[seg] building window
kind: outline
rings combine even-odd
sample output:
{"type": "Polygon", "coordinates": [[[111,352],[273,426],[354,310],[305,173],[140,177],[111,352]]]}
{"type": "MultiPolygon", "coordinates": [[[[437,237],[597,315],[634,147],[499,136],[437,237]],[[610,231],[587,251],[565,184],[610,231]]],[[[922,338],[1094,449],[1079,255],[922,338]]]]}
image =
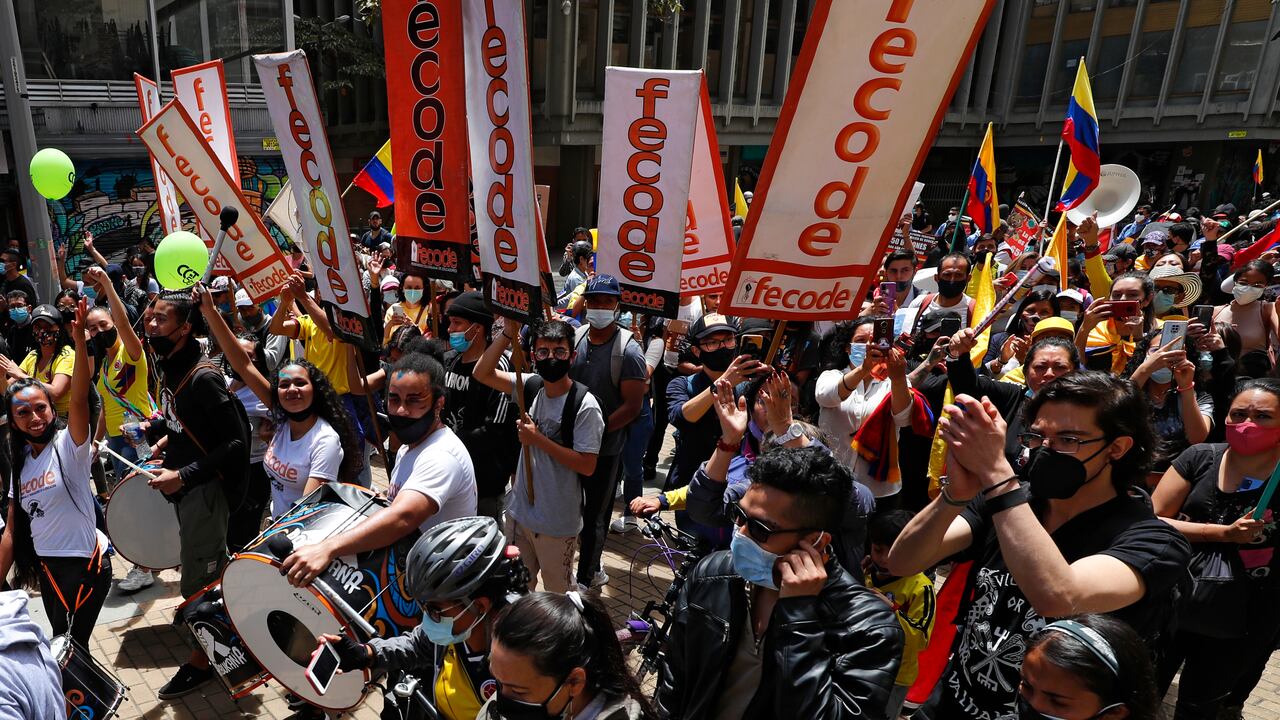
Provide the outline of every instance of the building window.
{"type": "Polygon", "coordinates": [[[1134,68],[1132,83],[1128,98],[1135,106],[1152,106],[1159,95],[1166,71],[1172,38],[1172,31],[1144,32],[1138,39],[1140,46],[1137,56],[1133,61],[1134,68]]]}
{"type": "Polygon", "coordinates": [[[1266,41],[1266,21],[1241,22],[1232,22],[1227,30],[1227,36],[1215,80],[1215,97],[1219,97],[1247,93],[1252,87],[1255,81],[1259,54],[1262,50],[1266,41]]]}
{"type": "Polygon", "coordinates": [[[1016,105],[1022,107],[1032,106],[1038,107],[1040,98],[1043,92],[1043,82],[1049,59],[1050,49],[1050,43],[1038,43],[1025,46],[1020,64],[1016,97],[1016,105]]]}
{"type": "Polygon", "coordinates": [[[151,31],[146,0],[90,0],[16,0],[15,7],[19,38],[27,76],[32,79],[100,80],[130,80],[135,72],[148,76],[154,75],[151,46],[151,31]]]}
{"type": "MultiPolygon", "coordinates": [[[[166,77],[171,70],[214,59],[223,59],[227,83],[258,83],[252,64],[252,54],[282,51],[284,47],[283,0],[156,0],[157,27],[159,32],[161,72],[166,77]]],[[[319,77],[323,69],[314,66],[317,62],[313,59],[313,70],[319,77]]]]}
{"type": "Polygon", "coordinates": [[[1169,103],[1199,103],[1206,85],[1208,69],[1211,63],[1218,29],[1216,25],[1189,28],[1185,36],[1177,69],[1173,81],[1169,99],[1169,103]]]}

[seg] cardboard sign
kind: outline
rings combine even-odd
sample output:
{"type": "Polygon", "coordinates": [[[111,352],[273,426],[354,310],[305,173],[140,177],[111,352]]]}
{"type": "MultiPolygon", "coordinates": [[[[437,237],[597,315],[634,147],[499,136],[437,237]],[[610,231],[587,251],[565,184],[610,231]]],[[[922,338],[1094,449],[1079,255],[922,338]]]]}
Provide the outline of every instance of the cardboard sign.
{"type": "Polygon", "coordinates": [[[905,203],[943,119],[943,115],[995,0],[955,0],[925,3],[908,0],[817,0],[732,269],[720,310],[724,314],[808,321],[849,319],[857,315],[905,203]]]}
{"type": "Polygon", "coordinates": [[[621,290],[621,307],[654,316],[675,318],[679,304],[683,238],[688,212],[690,178],[702,80],[702,71],[650,70],[606,67],[596,272],[617,277],[621,290]]]}
{"type": "Polygon", "coordinates": [[[176,100],[167,104],[136,133],[162,168],[173,180],[203,227],[218,229],[220,214],[224,206],[234,207],[239,213],[238,221],[228,229],[222,255],[234,276],[256,304],[272,299],[284,288],[291,272],[290,266],[258,216],[251,208],[241,192],[240,186],[221,164],[191,118],[176,100]]]}
{"type": "Polygon", "coordinates": [[[1006,220],[1008,227],[1006,239],[1012,257],[1016,257],[1022,254],[1029,243],[1039,239],[1041,231],[1038,220],[1034,212],[1019,201],[1010,212],[1006,220]]]}
{"type": "Polygon", "coordinates": [[[254,56],[254,63],[266,98],[268,110],[291,182],[291,187],[303,232],[296,240],[306,248],[322,302],[325,306],[334,332],[343,340],[371,350],[380,346],[380,333],[369,321],[369,308],[354,250],[348,236],[348,226],[322,115],[318,104],[307,59],[302,49],[289,52],[254,56]]]}
{"type": "Polygon", "coordinates": [[[530,109],[523,0],[470,0],[463,4],[467,116],[471,171],[474,184],[477,233],[486,300],[495,313],[526,322],[542,314],[538,253],[537,213],[533,185],[530,109]]]}
{"type": "MultiPolygon", "coordinates": [[[[182,229],[182,222],[179,203],[173,182],[159,166],[152,155],[151,164],[154,178],[162,232],[165,236],[182,229]]],[[[147,122],[161,109],[160,94],[158,84],[136,73],[134,79],[143,123],[147,122]]]]}
{"type": "MultiPolygon", "coordinates": [[[[924,266],[929,254],[937,247],[937,240],[932,234],[912,229],[910,233],[910,249],[916,254],[916,267],[924,266]]],[[[890,252],[907,248],[907,243],[899,228],[891,237],[887,249],[890,252]]]]}
{"type": "Polygon", "coordinates": [[[468,192],[467,99],[463,65],[462,0],[383,0],[381,5],[389,106],[393,109],[388,118],[394,167],[395,218],[398,258],[406,272],[449,280],[471,276],[471,256],[466,247],[469,241],[468,192]]]}
{"type": "Polygon", "coordinates": [[[684,242],[680,292],[686,296],[721,292],[727,282],[734,251],[734,238],[728,206],[727,193],[705,76],[701,84],[699,110],[696,128],[684,242]]]}
{"type": "MultiPolygon", "coordinates": [[[[226,91],[224,66],[221,58],[204,63],[174,70],[171,74],[176,99],[194,122],[199,132],[229,176],[239,182],[239,166],[226,91]]],[[[201,222],[200,235],[211,249],[219,228],[217,224],[207,227],[201,222]]],[[[222,275],[231,274],[230,270],[221,257],[216,259],[215,273],[222,275]]]]}

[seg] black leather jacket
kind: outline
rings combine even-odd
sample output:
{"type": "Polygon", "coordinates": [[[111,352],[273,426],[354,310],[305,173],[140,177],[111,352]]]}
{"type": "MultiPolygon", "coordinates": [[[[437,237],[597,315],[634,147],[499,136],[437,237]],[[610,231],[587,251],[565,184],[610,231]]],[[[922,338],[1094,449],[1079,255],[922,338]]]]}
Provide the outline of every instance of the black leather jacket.
{"type": "MultiPolygon", "coordinates": [[[[808,720],[883,719],[903,650],[903,633],[892,609],[871,591],[860,585],[833,559],[827,564],[828,580],[818,597],[779,598],[764,637],[764,665],[761,684],[744,718],[804,718],[808,720]]],[[[728,550],[709,555],[692,570],[675,608],[665,655],[660,667],[656,700],[661,716],[674,720],[714,718],[728,669],[741,636],[748,608],[747,582],[734,572],[728,550]]]]}

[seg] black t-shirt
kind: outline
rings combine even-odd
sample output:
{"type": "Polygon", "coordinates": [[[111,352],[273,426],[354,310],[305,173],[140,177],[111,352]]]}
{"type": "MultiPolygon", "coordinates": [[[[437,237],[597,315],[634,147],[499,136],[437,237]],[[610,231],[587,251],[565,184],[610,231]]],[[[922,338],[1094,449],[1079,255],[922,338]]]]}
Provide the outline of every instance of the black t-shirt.
{"type": "MultiPolygon", "coordinates": [[[[980,720],[1013,717],[1023,657],[1034,634],[1048,622],[1031,607],[1003,560],[994,524],[980,495],[961,515],[972,527],[974,542],[960,557],[975,562],[971,601],[957,615],[962,619],[953,648],[952,660],[943,676],[944,696],[937,718],[969,718],[980,720]]],[[[1191,550],[1182,535],[1154,515],[1148,496],[1140,494],[1120,496],[1076,516],[1052,533],[1052,538],[1069,564],[1096,553],[1115,557],[1136,570],[1144,579],[1147,594],[1139,602],[1110,614],[1128,622],[1144,637],[1151,638],[1164,626],[1172,610],[1170,591],[1184,575],[1191,550]]]]}
{"type": "Polygon", "coordinates": [[[7,295],[11,291],[16,290],[20,290],[26,293],[28,297],[28,306],[33,308],[41,303],[42,299],[37,296],[36,288],[31,280],[26,276],[20,274],[12,280],[0,278],[0,291],[7,295]]]}
{"type": "MultiPolygon", "coordinates": [[[[1229,445],[1222,443],[1203,443],[1189,447],[1173,461],[1172,467],[1192,485],[1177,518],[1193,522],[1216,524],[1231,524],[1253,510],[1260,500],[1268,478],[1245,477],[1237,491],[1229,493],[1221,491],[1218,481],[1224,456],[1229,445]]],[[[1280,493],[1272,496],[1262,518],[1266,523],[1259,541],[1245,545],[1232,544],[1228,547],[1238,548],[1241,559],[1250,576],[1258,579],[1270,576],[1280,563],[1275,550],[1280,538],[1275,519],[1280,513],[1280,493]]]]}
{"type": "MultiPolygon", "coordinates": [[[[516,412],[508,395],[474,380],[473,374],[476,363],[464,362],[457,353],[446,359],[446,398],[442,421],[451,428],[464,444],[473,462],[479,496],[489,498],[501,496],[505,491],[509,477],[515,468],[518,445],[515,429],[516,412]]],[[[499,361],[497,370],[510,371],[509,359],[504,355],[499,361]]]]}

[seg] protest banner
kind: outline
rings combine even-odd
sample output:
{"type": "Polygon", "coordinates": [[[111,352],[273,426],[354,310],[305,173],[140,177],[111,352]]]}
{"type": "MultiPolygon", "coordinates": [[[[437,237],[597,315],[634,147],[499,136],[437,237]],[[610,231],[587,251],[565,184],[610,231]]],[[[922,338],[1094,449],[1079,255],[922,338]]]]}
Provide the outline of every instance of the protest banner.
{"type": "MultiPolygon", "coordinates": [[[[912,229],[909,234],[909,247],[916,257],[916,267],[923,267],[929,255],[937,245],[937,240],[932,234],[912,229]]],[[[886,250],[891,251],[906,249],[908,245],[907,239],[903,237],[901,230],[900,227],[893,232],[886,250]]]]}
{"type": "Polygon", "coordinates": [[[471,276],[471,256],[466,247],[469,241],[468,192],[469,179],[462,23],[462,0],[383,0],[381,7],[389,107],[397,109],[389,114],[391,154],[396,170],[393,174],[397,255],[405,272],[454,281],[471,276]]]}
{"type": "Polygon", "coordinates": [[[607,66],[605,73],[605,85],[596,272],[617,277],[621,290],[620,307],[656,316],[675,318],[679,302],[684,227],[688,216],[689,189],[702,71],[653,70],[607,66]]]}
{"type": "MultiPolygon", "coordinates": [[[[188,67],[176,69],[171,72],[175,97],[193,121],[218,160],[229,175],[239,183],[239,166],[226,91],[224,65],[222,59],[218,59],[188,67]]],[[[200,223],[200,235],[211,249],[218,230],[217,224],[206,226],[200,223]]],[[[221,257],[215,259],[215,274],[224,275],[231,271],[221,257]]]]}
{"type": "MultiPolygon", "coordinates": [[[[308,251],[301,241],[303,230],[297,205],[291,187],[290,179],[286,179],[275,198],[267,208],[264,214],[264,218],[271,220],[289,239],[295,246],[302,249],[305,255],[308,251]]],[[[311,264],[311,260],[308,256],[308,263],[311,264]]]]}
{"type": "Polygon", "coordinates": [[[354,250],[348,236],[349,230],[323,119],[318,104],[306,55],[302,50],[252,56],[288,174],[303,232],[297,240],[308,252],[320,297],[335,333],[343,340],[372,350],[380,346],[380,331],[369,322],[369,308],[354,250]]]}
{"type": "Polygon", "coordinates": [[[237,221],[228,229],[221,255],[234,276],[256,304],[271,299],[283,289],[291,271],[290,265],[270,236],[257,213],[252,210],[241,192],[240,185],[223,167],[183,106],[176,100],[167,104],[136,132],[161,167],[174,181],[203,228],[219,228],[219,216],[224,206],[234,208],[239,214],[237,221]]]}
{"type": "Polygon", "coordinates": [[[471,173],[476,199],[475,217],[486,301],[496,313],[526,322],[542,314],[538,253],[537,213],[533,185],[530,108],[523,0],[474,0],[463,5],[467,115],[471,173]]]}
{"type": "Polygon", "coordinates": [[[1039,239],[1041,231],[1040,222],[1032,210],[1019,201],[1006,218],[1007,229],[1006,242],[1009,247],[1011,256],[1016,257],[1024,252],[1029,243],[1039,239]]]}
{"type": "MultiPolygon", "coordinates": [[[[179,203],[172,180],[168,176],[158,165],[152,155],[151,164],[155,184],[162,234],[166,236],[171,233],[183,229],[179,203]]],[[[134,79],[143,123],[147,122],[161,109],[160,94],[158,84],[136,73],[134,79]]]]}
{"type": "Polygon", "coordinates": [[[685,228],[680,291],[682,295],[700,295],[722,291],[727,281],[734,250],[734,237],[729,213],[726,187],[705,77],[701,83],[699,110],[696,127],[686,224],[685,228]]]}
{"type": "Polygon", "coordinates": [[[913,3],[909,0],[817,1],[735,258],[720,310],[726,314],[807,321],[850,319],[857,314],[910,191],[942,122],[942,118],[995,0],[954,0],[944,3],[913,3]]]}

